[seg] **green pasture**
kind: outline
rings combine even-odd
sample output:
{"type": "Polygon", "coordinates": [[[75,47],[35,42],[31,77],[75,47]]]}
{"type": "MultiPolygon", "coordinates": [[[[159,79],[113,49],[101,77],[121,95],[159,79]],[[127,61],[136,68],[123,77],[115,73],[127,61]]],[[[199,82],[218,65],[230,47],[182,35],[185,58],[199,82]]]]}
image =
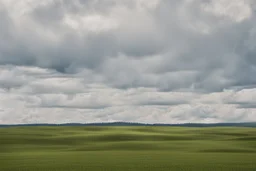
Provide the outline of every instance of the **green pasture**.
{"type": "Polygon", "coordinates": [[[206,171],[208,170],[217,171],[221,170],[256,171],[256,128],[225,127],[207,128],[164,127],[142,126],[119,127],[117,126],[108,127],[102,126],[81,126],[73,127],[69,126],[63,127],[54,126],[50,127],[18,127],[0,128],[0,171],[103,171],[143,171],[150,170],[162,171],[179,170],[183,171],[198,170],[206,171]]]}

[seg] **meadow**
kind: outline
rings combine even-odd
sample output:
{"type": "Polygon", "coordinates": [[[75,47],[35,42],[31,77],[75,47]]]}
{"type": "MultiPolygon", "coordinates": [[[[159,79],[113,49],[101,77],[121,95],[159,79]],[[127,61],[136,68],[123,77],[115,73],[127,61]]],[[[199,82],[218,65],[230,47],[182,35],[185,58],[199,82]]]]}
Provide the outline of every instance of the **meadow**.
{"type": "Polygon", "coordinates": [[[189,171],[196,171],[200,170],[205,171],[227,170],[238,171],[256,171],[256,128],[228,127],[201,128],[143,126],[66,126],[36,126],[34,127],[12,127],[0,128],[0,171],[134,171],[168,171],[172,170],[189,171]]]}

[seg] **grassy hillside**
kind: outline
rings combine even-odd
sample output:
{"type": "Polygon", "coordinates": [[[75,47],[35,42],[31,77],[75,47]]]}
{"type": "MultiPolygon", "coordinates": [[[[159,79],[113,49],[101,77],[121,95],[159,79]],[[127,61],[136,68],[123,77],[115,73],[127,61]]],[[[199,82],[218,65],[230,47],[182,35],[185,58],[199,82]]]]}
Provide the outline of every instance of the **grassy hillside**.
{"type": "Polygon", "coordinates": [[[256,128],[233,128],[229,127],[205,128],[160,127],[145,126],[135,127],[94,127],[90,126],[82,127],[64,127],[12,127],[0,129],[0,170],[9,171],[45,171],[102,170],[106,171],[147,170],[227,170],[256,170],[256,128]]]}

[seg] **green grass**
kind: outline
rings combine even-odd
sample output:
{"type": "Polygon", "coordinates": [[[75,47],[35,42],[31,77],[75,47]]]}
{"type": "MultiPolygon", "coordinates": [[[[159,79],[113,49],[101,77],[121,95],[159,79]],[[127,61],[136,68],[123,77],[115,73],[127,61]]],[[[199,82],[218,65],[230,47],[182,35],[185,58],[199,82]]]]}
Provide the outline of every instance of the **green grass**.
{"type": "Polygon", "coordinates": [[[166,171],[175,170],[215,170],[240,170],[256,170],[256,128],[193,128],[171,127],[148,127],[144,126],[138,127],[89,127],[13,127],[0,129],[0,171],[85,171],[98,171],[124,171],[137,170],[135,171],[154,170],[166,171]]]}

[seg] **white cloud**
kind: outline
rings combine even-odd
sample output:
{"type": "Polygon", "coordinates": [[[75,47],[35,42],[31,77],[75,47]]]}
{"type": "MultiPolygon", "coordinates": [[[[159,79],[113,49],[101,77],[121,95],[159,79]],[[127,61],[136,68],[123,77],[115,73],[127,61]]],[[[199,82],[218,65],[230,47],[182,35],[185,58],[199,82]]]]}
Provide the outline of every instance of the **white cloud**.
{"type": "MultiPolygon", "coordinates": [[[[251,121],[256,119],[254,113],[256,108],[250,107],[240,107],[239,105],[251,104],[255,103],[256,98],[255,89],[244,89],[239,91],[229,90],[222,92],[209,93],[205,94],[193,92],[160,92],[155,88],[134,88],[125,90],[113,88],[102,84],[83,84],[83,78],[79,77],[67,77],[67,75],[56,75],[44,69],[29,67],[19,67],[14,69],[17,74],[31,77],[32,82],[26,82],[9,90],[0,89],[0,118],[1,124],[20,123],[49,123],[80,122],[84,123],[89,122],[122,121],[152,123],[174,123],[197,122],[203,123],[224,122],[236,122],[251,121]],[[38,75],[43,76],[45,77],[38,77],[38,75]],[[22,71],[21,73],[16,71],[22,71]]],[[[10,68],[4,68],[1,72],[10,70],[10,68]]]]}
{"type": "Polygon", "coordinates": [[[77,15],[71,16],[67,15],[69,16],[65,16],[63,20],[64,24],[66,24],[70,27],[74,29],[76,30],[74,31],[80,31],[81,33],[86,32],[95,32],[97,33],[115,29],[119,26],[118,25],[113,19],[98,15],[80,16],[75,16],[77,15]]]}
{"type": "Polygon", "coordinates": [[[226,17],[236,22],[241,22],[244,20],[248,19],[252,14],[252,10],[250,5],[251,5],[249,0],[231,0],[233,1],[227,0],[211,0],[210,3],[203,4],[202,6],[201,6],[203,10],[212,14],[218,17],[226,17]]]}

